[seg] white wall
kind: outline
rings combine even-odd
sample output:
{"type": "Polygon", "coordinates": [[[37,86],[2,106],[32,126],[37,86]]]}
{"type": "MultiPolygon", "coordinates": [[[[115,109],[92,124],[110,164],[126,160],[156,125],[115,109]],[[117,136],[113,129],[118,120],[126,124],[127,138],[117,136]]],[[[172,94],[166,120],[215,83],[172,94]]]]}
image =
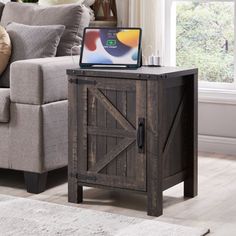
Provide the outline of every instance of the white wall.
{"type": "Polygon", "coordinates": [[[202,151],[213,152],[227,154],[232,155],[236,155],[236,101],[235,97],[231,96],[231,97],[226,94],[217,100],[212,96],[204,96],[200,91],[199,96],[199,150],[202,151]]]}

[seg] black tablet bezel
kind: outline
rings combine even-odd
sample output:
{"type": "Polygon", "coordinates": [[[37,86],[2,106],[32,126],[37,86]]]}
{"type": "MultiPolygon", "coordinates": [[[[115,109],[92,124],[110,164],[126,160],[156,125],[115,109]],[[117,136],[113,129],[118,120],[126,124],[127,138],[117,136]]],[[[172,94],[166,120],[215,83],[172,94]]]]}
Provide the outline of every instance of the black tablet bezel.
{"type": "Polygon", "coordinates": [[[82,44],[80,56],[80,67],[83,68],[97,68],[102,66],[105,67],[107,66],[117,68],[121,67],[130,68],[139,68],[141,65],[141,57],[142,59],[141,51],[142,33],[142,29],[137,27],[85,27],[84,30],[83,35],[85,35],[86,30],[89,29],[106,29],[127,30],[139,30],[140,32],[139,40],[138,53],[138,59],[136,64],[111,64],[87,63],[82,63],[83,54],[84,48],[84,41],[85,37],[83,37],[82,42],[82,44]],[[99,67],[96,67],[97,66],[99,67]]]}

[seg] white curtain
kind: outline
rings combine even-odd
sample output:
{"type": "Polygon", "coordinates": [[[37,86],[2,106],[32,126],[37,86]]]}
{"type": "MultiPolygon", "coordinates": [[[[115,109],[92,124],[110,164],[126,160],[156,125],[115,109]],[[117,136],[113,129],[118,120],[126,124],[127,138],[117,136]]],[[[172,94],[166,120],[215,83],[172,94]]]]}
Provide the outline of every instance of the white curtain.
{"type": "Polygon", "coordinates": [[[143,31],[143,53],[146,57],[151,54],[159,54],[163,59],[164,49],[164,0],[116,0],[117,5],[118,17],[118,26],[122,26],[141,27],[143,31]]]}

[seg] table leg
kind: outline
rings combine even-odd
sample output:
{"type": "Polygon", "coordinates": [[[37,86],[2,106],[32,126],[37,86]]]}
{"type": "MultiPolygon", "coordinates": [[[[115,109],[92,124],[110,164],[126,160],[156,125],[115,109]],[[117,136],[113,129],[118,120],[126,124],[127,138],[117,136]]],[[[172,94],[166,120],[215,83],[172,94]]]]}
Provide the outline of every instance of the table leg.
{"type": "Polygon", "coordinates": [[[69,177],[68,182],[68,201],[72,203],[82,203],[83,201],[83,187],[78,185],[77,180],[77,179],[73,177],[69,177]]]}
{"type": "Polygon", "coordinates": [[[188,101],[189,101],[188,105],[189,121],[189,143],[186,148],[187,148],[188,153],[187,160],[188,171],[187,169],[187,177],[185,181],[184,182],[184,196],[187,197],[192,197],[190,198],[197,196],[198,190],[198,75],[196,74],[192,75],[189,79],[190,85],[188,88],[189,89],[188,93],[189,97],[188,101]]]}
{"type": "Polygon", "coordinates": [[[148,81],[147,86],[147,95],[148,99],[147,106],[147,174],[146,172],[147,178],[147,209],[148,215],[153,216],[158,216],[162,215],[163,211],[163,194],[162,190],[163,172],[162,155],[160,145],[160,137],[158,132],[158,128],[161,123],[161,113],[162,106],[158,103],[162,96],[163,89],[160,83],[159,85],[154,81],[148,81]]]}

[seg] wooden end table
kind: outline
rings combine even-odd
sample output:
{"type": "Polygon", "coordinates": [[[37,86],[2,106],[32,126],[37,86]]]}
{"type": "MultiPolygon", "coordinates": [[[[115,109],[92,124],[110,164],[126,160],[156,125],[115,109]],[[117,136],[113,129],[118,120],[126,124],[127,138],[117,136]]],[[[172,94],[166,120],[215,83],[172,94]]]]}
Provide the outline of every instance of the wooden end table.
{"type": "Polygon", "coordinates": [[[184,197],[195,197],[197,193],[197,153],[198,85],[198,69],[183,69],[167,67],[155,68],[143,67],[136,70],[84,69],[68,70],[69,92],[69,201],[75,203],[81,203],[83,199],[82,186],[134,191],[147,194],[147,210],[149,216],[160,216],[163,212],[163,191],[184,181],[184,197]]]}

